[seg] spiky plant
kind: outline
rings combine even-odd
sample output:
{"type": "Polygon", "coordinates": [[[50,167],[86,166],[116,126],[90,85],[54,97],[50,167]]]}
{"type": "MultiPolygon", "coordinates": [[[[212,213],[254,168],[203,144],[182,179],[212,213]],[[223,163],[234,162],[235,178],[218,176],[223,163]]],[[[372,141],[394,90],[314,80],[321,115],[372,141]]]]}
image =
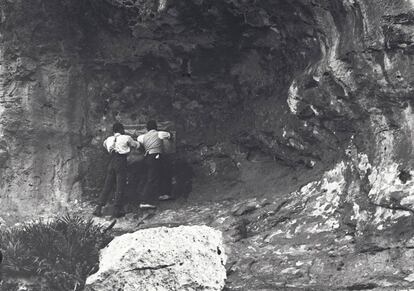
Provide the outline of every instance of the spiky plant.
{"type": "Polygon", "coordinates": [[[3,269],[4,277],[11,276],[19,276],[36,277],[43,282],[44,290],[81,290],[88,275],[97,263],[99,250],[111,241],[112,237],[104,232],[101,226],[94,224],[92,220],[86,220],[80,217],[68,215],[50,222],[40,221],[36,223],[29,223],[17,228],[14,228],[0,232],[0,246],[3,250],[4,256],[3,269]]]}

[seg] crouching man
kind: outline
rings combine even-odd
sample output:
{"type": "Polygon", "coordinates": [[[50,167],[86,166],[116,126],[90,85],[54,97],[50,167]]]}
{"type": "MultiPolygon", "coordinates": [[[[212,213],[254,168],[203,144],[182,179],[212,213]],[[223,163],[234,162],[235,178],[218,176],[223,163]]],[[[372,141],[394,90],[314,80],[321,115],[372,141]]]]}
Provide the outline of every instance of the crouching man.
{"type": "Polygon", "coordinates": [[[123,206],[123,198],[127,175],[127,156],[130,152],[132,147],[139,148],[139,144],[133,140],[131,136],[125,134],[124,127],[121,123],[115,123],[113,126],[113,135],[109,137],[104,141],[103,145],[109,154],[111,155],[109,164],[107,170],[105,182],[103,189],[100,195],[98,205],[93,214],[96,216],[102,216],[102,208],[107,203],[110,193],[115,186],[115,199],[113,214],[112,216],[116,218],[123,216],[124,214],[122,210],[123,206]]]}

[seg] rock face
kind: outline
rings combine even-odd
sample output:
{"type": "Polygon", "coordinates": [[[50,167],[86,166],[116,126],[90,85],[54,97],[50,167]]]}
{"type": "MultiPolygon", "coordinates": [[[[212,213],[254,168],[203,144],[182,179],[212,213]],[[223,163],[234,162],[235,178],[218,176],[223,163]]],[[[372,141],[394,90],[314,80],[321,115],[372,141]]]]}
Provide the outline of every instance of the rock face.
{"type": "Polygon", "coordinates": [[[268,196],[268,204],[257,208],[255,202],[244,204],[229,215],[231,203],[221,202],[220,214],[208,205],[193,214],[193,220],[218,225],[233,239],[242,242],[231,249],[237,259],[227,270],[232,273],[229,289],[238,290],[261,290],[290,287],[332,290],[336,286],[350,290],[410,287],[414,271],[406,262],[412,260],[414,218],[413,63],[414,3],[403,0],[272,0],[254,1],[232,0],[148,1],[97,0],[15,1],[0,0],[1,17],[0,72],[0,176],[0,210],[13,216],[23,216],[59,210],[78,197],[90,198],[100,190],[105,162],[100,145],[109,125],[118,118],[126,123],[144,122],[148,117],[176,121],[178,157],[187,178],[194,177],[195,193],[207,192],[216,198],[243,200],[245,196],[268,196]]]}
{"type": "Polygon", "coordinates": [[[223,290],[227,273],[225,269],[226,257],[221,232],[205,226],[182,226],[174,228],[161,227],[143,230],[117,237],[101,252],[100,259],[99,271],[88,278],[86,284],[86,290],[105,291],[120,290],[131,291],[140,290],[144,291],[191,290],[223,290]]]}
{"type": "MultiPolygon", "coordinates": [[[[228,259],[226,264],[227,276],[225,291],[264,290],[268,291],[279,290],[313,290],[317,291],[346,290],[368,290],[383,291],[406,290],[412,288],[414,272],[413,225],[411,216],[405,212],[392,212],[377,207],[376,216],[357,217],[347,206],[351,204],[344,202],[345,192],[343,186],[347,185],[342,179],[343,164],[324,175],[324,183],[312,183],[303,187],[301,191],[275,201],[254,198],[243,201],[224,201],[182,206],[178,209],[159,210],[151,219],[146,219],[142,227],[154,227],[161,225],[175,225],[179,224],[196,225],[205,224],[222,231],[228,259]],[[336,185],[340,190],[337,194],[336,185]]],[[[137,228],[137,220],[122,219],[115,225],[116,231],[126,232],[137,228]]]]}
{"type": "Polygon", "coordinates": [[[185,174],[176,178],[189,180],[195,176],[195,185],[213,185],[219,195],[271,195],[292,192],[299,186],[316,179],[346,156],[347,146],[353,147],[356,155],[366,155],[374,173],[370,178],[379,181],[385,175],[411,177],[412,163],[412,72],[411,68],[413,8],[410,1],[287,0],[246,2],[242,1],[193,0],[185,4],[175,1],[79,1],[1,1],[0,92],[0,129],[1,205],[12,217],[61,211],[74,200],[95,195],[101,190],[106,160],[101,144],[111,123],[117,120],[130,124],[144,121],[149,118],[175,121],[177,128],[178,164],[185,174]],[[285,184],[272,181],[285,175],[293,181],[285,184]]]}

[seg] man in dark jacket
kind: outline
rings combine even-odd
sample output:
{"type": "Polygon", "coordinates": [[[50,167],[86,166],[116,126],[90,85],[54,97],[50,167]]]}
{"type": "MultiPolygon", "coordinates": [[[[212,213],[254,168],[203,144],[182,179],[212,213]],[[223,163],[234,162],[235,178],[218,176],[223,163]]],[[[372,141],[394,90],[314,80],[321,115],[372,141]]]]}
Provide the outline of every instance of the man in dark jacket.
{"type": "Polygon", "coordinates": [[[122,200],[126,183],[127,171],[127,156],[130,152],[132,147],[139,148],[139,143],[135,142],[130,135],[125,135],[124,126],[120,123],[115,123],[113,126],[113,136],[108,137],[104,142],[103,145],[109,154],[111,155],[108,167],[104,186],[99,198],[99,203],[93,214],[97,216],[102,216],[102,208],[107,202],[110,193],[116,184],[115,199],[113,217],[119,217],[123,215],[122,210],[122,200]]]}

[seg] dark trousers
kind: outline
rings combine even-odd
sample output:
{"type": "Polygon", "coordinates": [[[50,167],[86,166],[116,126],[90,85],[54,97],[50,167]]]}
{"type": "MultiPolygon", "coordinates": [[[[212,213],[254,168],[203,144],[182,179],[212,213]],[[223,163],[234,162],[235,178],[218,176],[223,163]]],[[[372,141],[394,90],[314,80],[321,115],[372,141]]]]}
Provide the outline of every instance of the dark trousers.
{"type": "Polygon", "coordinates": [[[142,201],[146,203],[153,203],[158,200],[160,194],[162,178],[162,158],[161,154],[148,154],[145,158],[144,163],[145,161],[145,166],[147,171],[146,180],[143,191],[142,201]]]}
{"type": "Polygon", "coordinates": [[[107,169],[107,172],[104,187],[101,193],[99,200],[99,205],[103,206],[107,203],[109,196],[115,185],[116,185],[115,198],[115,207],[122,207],[122,201],[125,187],[126,183],[127,171],[127,155],[123,155],[115,153],[112,153],[111,159],[107,169]]]}
{"type": "Polygon", "coordinates": [[[172,173],[173,171],[172,158],[169,154],[164,154],[162,157],[162,177],[160,193],[162,195],[166,195],[171,196],[172,194],[172,180],[173,176],[172,173]]]}

